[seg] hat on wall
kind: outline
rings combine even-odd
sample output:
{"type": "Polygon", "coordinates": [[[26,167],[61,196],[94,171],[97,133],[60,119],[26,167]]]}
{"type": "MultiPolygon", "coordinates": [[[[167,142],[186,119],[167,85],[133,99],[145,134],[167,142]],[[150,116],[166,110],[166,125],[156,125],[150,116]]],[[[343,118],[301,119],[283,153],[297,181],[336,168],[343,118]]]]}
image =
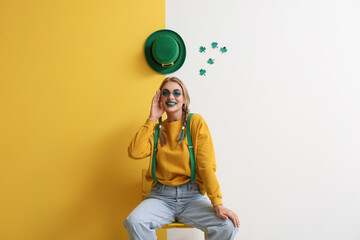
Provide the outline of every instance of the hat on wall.
{"type": "Polygon", "coordinates": [[[176,32],[166,29],[162,29],[164,30],[159,30],[151,34],[147,39],[145,43],[145,56],[147,61],[151,68],[160,73],[164,74],[168,74],[177,71],[183,64],[185,60],[186,55],[186,51],[185,44],[182,38],[176,32]]]}

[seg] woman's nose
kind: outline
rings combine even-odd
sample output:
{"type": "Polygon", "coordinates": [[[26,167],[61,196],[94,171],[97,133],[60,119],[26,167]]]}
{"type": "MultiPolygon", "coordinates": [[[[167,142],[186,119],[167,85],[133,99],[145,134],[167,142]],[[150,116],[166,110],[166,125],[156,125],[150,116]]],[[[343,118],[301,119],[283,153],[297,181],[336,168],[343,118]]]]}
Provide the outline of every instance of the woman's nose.
{"type": "Polygon", "coordinates": [[[173,94],[174,93],[170,93],[168,97],[167,98],[171,100],[175,99],[175,98],[173,94]]]}

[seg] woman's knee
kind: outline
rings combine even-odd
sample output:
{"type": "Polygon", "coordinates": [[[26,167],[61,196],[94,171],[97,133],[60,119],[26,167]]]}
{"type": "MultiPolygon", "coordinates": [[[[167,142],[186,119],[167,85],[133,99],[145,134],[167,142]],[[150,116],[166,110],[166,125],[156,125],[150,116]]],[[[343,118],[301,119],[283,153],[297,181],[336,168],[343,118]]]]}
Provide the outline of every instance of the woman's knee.
{"type": "Polygon", "coordinates": [[[156,230],[160,228],[161,227],[156,221],[145,218],[144,215],[139,216],[138,214],[134,214],[132,213],[125,219],[124,223],[123,223],[126,229],[135,229],[152,230],[156,230]]]}
{"type": "Polygon", "coordinates": [[[124,224],[125,228],[135,228],[140,225],[141,225],[141,219],[139,218],[135,215],[134,214],[130,214],[125,220],[123,224],[124,224]]]}
{"type": "Polygon", "coordinates": [[[225,226],[221,229],[223,229],[225,235],[226,234],[228,236],[235,236],[237,233],[239,229],[240,228],[236,227],[232,221],[233,220],[228,219],[227,221],[226,219],[226,222],[225,226]]]}
{"type": "Polygon", "coordinates": [[[209,239],[221,239],[219,238],[226,240],[230,240],[234,239],[238,231],[238,229],[229,218],[228,220],[224,220],[220,225],[213,226],[207,229],[206,233],[207,232],[209,239]]]}

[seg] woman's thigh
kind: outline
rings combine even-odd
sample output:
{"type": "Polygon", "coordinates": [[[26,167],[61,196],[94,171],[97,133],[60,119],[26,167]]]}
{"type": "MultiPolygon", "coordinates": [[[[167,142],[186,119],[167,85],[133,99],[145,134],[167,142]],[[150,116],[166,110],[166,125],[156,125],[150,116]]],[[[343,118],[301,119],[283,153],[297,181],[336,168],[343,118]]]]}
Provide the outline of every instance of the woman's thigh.
{"type": "Polygon", "coordinates": [[[136,224],[147,225],[153,229],[158,229],[167,224],[175,221],[174,214],[164,201],[154,198],[147,198],[140,203],[129,215],[125,221],[128,224],[136,224]]]}
{"type": "Polygon", "coordinates": [[[178,217],[178,221],[183,223],[189,225],[193,226],[205,232],[208,232],[210,228],[214,228],[226,226],[233,222],[230,219],[226,220],[217,216],[216,212],[207,196],[202,196],[191,202],[186,208],[178,217]]]}

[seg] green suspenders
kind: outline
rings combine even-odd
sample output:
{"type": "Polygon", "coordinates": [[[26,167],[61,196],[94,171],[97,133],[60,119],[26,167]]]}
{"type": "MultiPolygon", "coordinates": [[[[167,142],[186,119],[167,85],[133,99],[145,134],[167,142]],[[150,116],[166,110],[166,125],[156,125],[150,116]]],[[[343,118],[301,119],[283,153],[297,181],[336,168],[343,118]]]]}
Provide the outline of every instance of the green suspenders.
{"type": "MultiPolygon", "coordinates": [[[[196,169],[195,168],[195,159],[190,130],[190,120],[193,113],[190,113],[188,117],[186,129],[187,129],[187,133],[188,147],[190,156],[191,172],[191,182],[195,182],[196,169]]],[[[152,175],[155,182],[158,182],[158,180],[156,176],[156,154],[158,149],[157,148],[159,133],[159,125],[158,125],[155,131],[154,142],[153,154],[152,161],[152,175]]]]}
{"type": "Polygon", "coordinates": [[[191,170],[191,182],[195,182],[195,177],[196,173],[195,162],[194,150],[193,148],[192,139],[190,131],[190,119],[193,114],[194,113],[190,113],[188,117],[187,126],[187,133],[188,147],[190,156],[191,170]]]}

